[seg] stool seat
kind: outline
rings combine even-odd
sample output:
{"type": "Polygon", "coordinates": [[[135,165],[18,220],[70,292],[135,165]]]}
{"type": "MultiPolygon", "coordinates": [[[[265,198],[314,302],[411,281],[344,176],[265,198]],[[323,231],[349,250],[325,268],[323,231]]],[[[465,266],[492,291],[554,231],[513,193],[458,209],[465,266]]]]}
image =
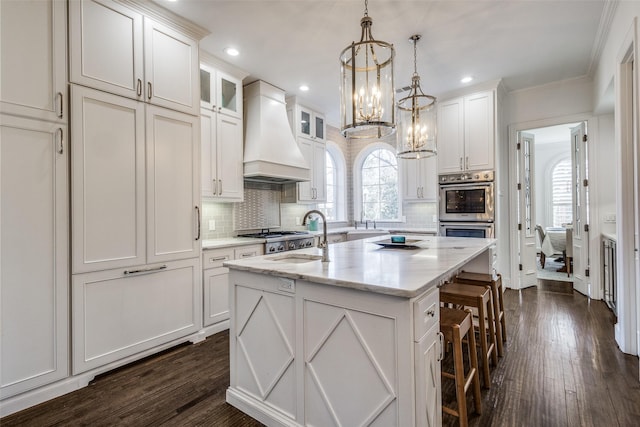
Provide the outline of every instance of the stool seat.
{"type": "Polygon", "coordinates": [[[448,407],[443,404],[443,412],[459,417],[460,426],[464,427],[468,425],[467,417],[466,394],[469,387],[473,384],[473,390],[475,409],[477,413],[481,415],[481,399],[475,338],[471,310],[467,309],[466,311],[442,307],[440,311],[440,330],[446,341],[452,343],[453,347],[454,371],[453,375],[447,372],[442,372],[443,378],[455,379],[456,391],[457,410],[448,407]],[[464,336],[468,336],[469,366],[469,373],[465,375],[463,357],[462,343],[464,336]]]}
{"type": "Polygon", "coordinates": [[[444,284],[440,289],[440,303],[451,304],[467,307],[472,307],[478,310],[479,323],[478,328],[480,340],[481,353],[483,364],[483,372],[484,386],[489,389],[491,385],[489,366],[489,359],[491,359],[495,367],[498,361],[497,356],[494,318],[493,313],[491,291],[488,287],[463,284],[453,282],[444,284]],[[486,320],[488,320],[488,331],[487,329],[486,320]]]}
{"type": "Polygon", "coordinates": [[[454,282],[479,286],[490,286],[492,293],[496,337],[497,351],[499,356],[504,356],[504,351],[503,342],[507,342],[506,320],[504,312],[503,289],[501,275],[497,274],[495,277],[491,274],[483,273],[465,272],[463,271],[455,277],[454,282]]]}

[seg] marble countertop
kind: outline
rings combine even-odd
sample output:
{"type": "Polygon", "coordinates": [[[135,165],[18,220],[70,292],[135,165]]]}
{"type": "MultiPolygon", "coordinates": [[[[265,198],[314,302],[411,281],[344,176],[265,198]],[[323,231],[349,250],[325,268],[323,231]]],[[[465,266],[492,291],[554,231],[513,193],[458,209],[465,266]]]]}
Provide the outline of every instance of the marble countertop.
{"type": "Polygon", "coordinates": [[[240,237],[231,237],[229,238],[223,238],[203,240],[202,243],[202,250],[223,248],[236,246],[240,246],[258,244],[265,244],[265,239],[254,238],[240,237]]]}
{"type": "MultiPolygon", "coordinates": [[[[351,232],[372,232],[379,231],[384,232],[386,231],[392,234],[401,234],[405,233],[416,234],[437,234],[438,230],[436,227],[430,228],[413,228],[391,227],[379,227],[374,230],[371,226],[367,229],[363,226],[359,226],[358,228],[350,227],[330,228],[326,231],[328,235],[335,234],[339,234],[351,232]]],[[[317,235],[322,235],[322,224],[318,224],[318,231],[308,231],[312,234],[317,235]]]]}
{"type": "Polygon", "coordinates": [[[329,263],[323,263],[318,259],[306,263],[302,258],[321,255],[321,249],[311,248],[239,260],[228,261],[223,264],[232,269],[296,279],[408,298],[417,296],[448,278],[456,271],[496,242],[495,239],[486,239],[425,236],[407,240],[416,240],[415,244],[418,248],[413,249],[384,248],[374,243],[383,239],[376,237],[329,245],[329,263]],[[291,255],[300,257],[288,260],[283,258],[291,255]]]}

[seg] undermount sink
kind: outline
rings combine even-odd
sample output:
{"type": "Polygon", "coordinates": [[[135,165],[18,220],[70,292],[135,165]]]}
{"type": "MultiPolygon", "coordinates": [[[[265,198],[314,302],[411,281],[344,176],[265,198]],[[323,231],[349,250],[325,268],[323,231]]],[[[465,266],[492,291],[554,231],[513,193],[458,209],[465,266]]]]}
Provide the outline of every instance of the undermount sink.
{"type": "Polygon", "coordinates": [[[352,230],[347,232],[347,240],[356,240],[368,238],[372,237],[388,235],[390,233],[386,230],[372,229],[360,229],[358,230],[352,230]]]}
{"type": "Polygon", "coordinates": [[[304,263],[322,260],[322,256],[318,255],[306,254],[285,254],[277,257],[269,258],[269,260],[274,261],[289,263],[304,263]]]}

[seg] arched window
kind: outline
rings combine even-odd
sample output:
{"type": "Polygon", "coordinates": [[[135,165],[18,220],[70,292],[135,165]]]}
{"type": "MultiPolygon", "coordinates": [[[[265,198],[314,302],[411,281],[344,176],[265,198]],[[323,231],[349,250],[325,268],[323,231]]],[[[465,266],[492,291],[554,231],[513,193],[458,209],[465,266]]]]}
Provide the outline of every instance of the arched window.
{"type": "Polygon", "coordinates": [[[383,221],[395,221],[400,220],[401,215],[398,180],[398,164],[394,149],[390,145],[382,143],[370,145],[358,155],[355,163],[356,179],[356,205],[354,211],[356,218],[383,221]]]}
{"type": "Polygon", "coordinates": [[[559,227],[565,224],[572,222],[572,208],[571,163],[570,159],[563,159],[553,167],[551,175],[552,205],[552,222],[554,227],[559,227]]]}
{"type": "Polygon", "coordinates": [[[334,143],[328,140],[326,154],[326,202],[318,204],[318,208],[324,213],[328,221],[346,221],[346,163],[343,155],[339,147],[334,143]]]}

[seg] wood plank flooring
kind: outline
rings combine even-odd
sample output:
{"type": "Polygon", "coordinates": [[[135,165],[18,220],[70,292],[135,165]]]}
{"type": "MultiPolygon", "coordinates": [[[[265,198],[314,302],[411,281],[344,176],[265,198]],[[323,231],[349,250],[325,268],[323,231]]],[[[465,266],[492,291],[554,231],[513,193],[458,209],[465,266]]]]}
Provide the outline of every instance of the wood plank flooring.
{"type": "MultiPolygon", "coordinates": [[[[576,292],[559,291],[553,285],[519,291],[505,290],[505,313],[507,317],[508,339],[505,348],[505,355],[491,371],[492,388],[483,390],[482,415],[475,414],[470,394],[468,400],[469,426],[640,426],[640,384],[638,380],[638,358],[622,354],[616,347],[613,332],[613,316],[602,301],[591,301],[576,292]]],[[[225,391],[229,383],[228,333],[222,332],[197,345],[183,345],[111,372],[95,379],[88,387],[0,419],[0,426],[218,426],[249,427],[262,425],[225,403],[225,391]]],[[[444,426],[458,426],[458,420],[454,417],[443,415],[444,426]]],[[[445,385],[443,399],[451,401],[453,388],[445,385]]]]}

